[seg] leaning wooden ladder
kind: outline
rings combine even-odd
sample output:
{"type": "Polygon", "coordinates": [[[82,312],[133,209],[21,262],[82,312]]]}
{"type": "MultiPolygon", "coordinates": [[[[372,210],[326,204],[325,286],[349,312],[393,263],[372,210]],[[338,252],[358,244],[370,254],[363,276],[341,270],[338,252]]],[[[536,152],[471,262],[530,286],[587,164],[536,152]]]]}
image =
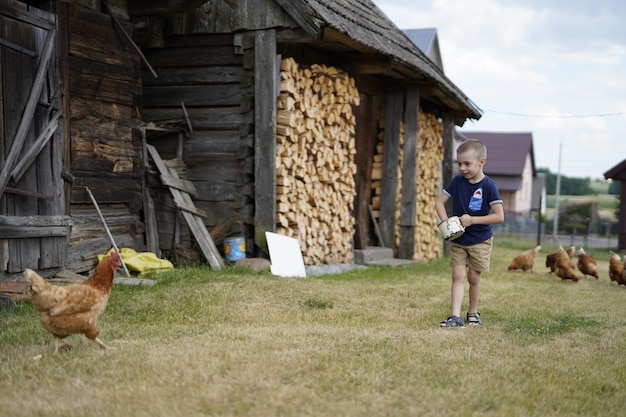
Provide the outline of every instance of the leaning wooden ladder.
{"type": "Polygon", "coordinates": [[[176,205],[180,210],[191,231],[199,245],[202,252],[212,268],[217,269],[224,267],[224,263],[202,219],[206,214],[201,210],[196,208],[191,198],[190,193],[195,193],[195,188],[191,182],[181,179],[175,169],[167,167],[154,146],[146,144],[147,150],[160,173],[163,184],[169,188],[176,205]]]}

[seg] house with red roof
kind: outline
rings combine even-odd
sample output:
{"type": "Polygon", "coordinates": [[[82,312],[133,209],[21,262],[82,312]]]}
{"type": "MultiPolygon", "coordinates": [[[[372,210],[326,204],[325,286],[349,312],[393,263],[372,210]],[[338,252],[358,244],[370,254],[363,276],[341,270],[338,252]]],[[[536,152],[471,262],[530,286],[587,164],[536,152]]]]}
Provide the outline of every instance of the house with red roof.
{"type": "Polygon", "coordinates": [[[537,176],[534,156],[532,132],[501,132],[455,131],[456,146],[469,139],[476,139],[482,141],[487,148],[487,159],[484,169],[485,174],[494,180],[498,186],[499,190],[504,202],[504,209],[506,214],[514,214],[529,217],[532,212],[541,209],[544,202],[545,188],[543,179],[537,176]]]}

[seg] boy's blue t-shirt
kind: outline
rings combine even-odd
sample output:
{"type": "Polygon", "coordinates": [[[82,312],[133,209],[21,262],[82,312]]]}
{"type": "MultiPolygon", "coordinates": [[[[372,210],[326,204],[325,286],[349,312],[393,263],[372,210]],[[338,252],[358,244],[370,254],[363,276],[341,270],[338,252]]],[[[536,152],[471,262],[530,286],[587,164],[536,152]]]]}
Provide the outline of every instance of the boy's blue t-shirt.
{"type": "MultiPolygon", "coordinates": [[[[493,180],[486,176],[479,182],[475,184],[471,184],[463,175],[457,174],[443,190],[446,195],[452,199],[452,215],[461,217],[464,213],[473,216],[484,216],[490,214],[492,204],[504,204],[497,187],[493,180]]],[[[466,228],[463,235],[454,240],[454,242],[465,246],[477,244],[485,241],[493,236],[493,230],[492,225],[473,225],[466,228]]]]}

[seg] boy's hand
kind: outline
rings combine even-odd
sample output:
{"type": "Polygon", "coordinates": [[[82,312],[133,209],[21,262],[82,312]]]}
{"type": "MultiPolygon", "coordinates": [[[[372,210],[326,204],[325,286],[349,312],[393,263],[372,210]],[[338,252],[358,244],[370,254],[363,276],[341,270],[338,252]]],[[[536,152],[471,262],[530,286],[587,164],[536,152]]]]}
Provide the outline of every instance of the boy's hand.
{"type": "Polygon", "coordinates": [[[473,217],[468,214],[462,214],[464,215],[460,216],[460,220],[463,226],[464,227],[468,227],[472,225],[473,223],[473,217]]]}

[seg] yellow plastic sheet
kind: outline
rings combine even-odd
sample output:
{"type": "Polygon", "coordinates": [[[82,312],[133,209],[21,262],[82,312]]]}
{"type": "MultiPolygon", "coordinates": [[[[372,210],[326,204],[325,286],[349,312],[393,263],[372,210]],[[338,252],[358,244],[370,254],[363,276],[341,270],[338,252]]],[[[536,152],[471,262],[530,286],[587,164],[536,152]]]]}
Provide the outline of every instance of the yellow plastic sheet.
{"type": "MultiPolygon", "coordinates": [[[[120,248],[120,255],[122,259],[129,271],[137,272],[139,277],[149,275],[150,273],[174,269],[174,265],[168,260],[158,258],[155,253],[149,252],[138,252],[129,248],[120,248]]],[[[98,255],[98,260],[100,261],[105,257],[110,255],[115,250],[112,247],[105,255],[98,255]]]]}

